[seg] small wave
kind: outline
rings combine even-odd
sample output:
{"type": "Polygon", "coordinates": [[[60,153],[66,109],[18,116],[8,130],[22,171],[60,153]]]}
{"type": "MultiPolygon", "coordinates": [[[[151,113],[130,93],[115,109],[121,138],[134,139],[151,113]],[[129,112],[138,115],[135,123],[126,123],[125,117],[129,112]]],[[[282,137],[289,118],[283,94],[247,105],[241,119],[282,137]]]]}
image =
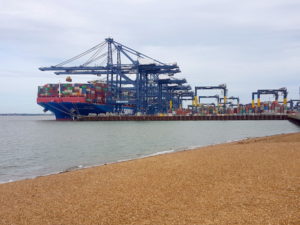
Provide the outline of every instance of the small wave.
{"type": "Polygon", "coordinates": [[[184,150],[182,151],[187,150],[192,150],[197,149],[205,146],[201,145],[197,145],[199,146],[189,146],[181,150],[184,150]]]}
{"type": "Polygon", "coordinates": [[[133,159],[122,159],[115,161],[119,163],[120,162],[124,162],[132,160],[133,159]]]}
{"type": "Polygon", "coordinates": [[[73,166],[66,169],[60,172],[61,173],[69,172],[77,170],[84,168],[83,165],[79,165],[77,166],[73,166]]]}
{"type": "Polygon", "coordinates": [[[240,139],[234,139],[226,141],[225,143],[230,143],[240,141],[246,139],[244,138],[240,139]]]}
{"type": "Polygon", "coordinates": [[[9,183],[16,181],[11,179],[10,180],[6,181],[8,180],[0,181],[0,184],[9,183]]]}
{"type": "Polygon", "coordinates": [[[159,155],[171,153],[175,151],[176,150],[168,150],[166,151],[162,151],[154,153],[147,155],[146,155],[142,158],[149,157],[159,155]]]}
{"type": "MultiPolygon", "coordinates": [[[[140,154],[136,154],[135,157],[125,159],[121,159],[116,161],[117,163],[129,161],[138,159],[142,159],[145,158],[159,155],[171,153],[176,151],[174,150],[165,150],[167,151],[162,151],[146,155],[140,154]]],[[[115,162],[112,162],[108,164],[114,163],[115,162]]]]}
{"type": "MultiPolygon", "coordinates": [[[[229,140],[223,143],[231,143],[241,141],[250,139],[254,138],[258,138],[256,137],[245,137],[241,138],[229,140]]],[[[222,144],[221,142],[220,144],[222,144]]]]}

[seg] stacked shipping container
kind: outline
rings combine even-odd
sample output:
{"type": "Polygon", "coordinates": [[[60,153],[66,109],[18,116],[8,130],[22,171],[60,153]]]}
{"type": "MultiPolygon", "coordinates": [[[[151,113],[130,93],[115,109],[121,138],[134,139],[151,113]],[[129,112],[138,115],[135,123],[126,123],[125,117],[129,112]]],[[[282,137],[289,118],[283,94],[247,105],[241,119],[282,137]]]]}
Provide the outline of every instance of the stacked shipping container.
{"type": "Polygon", "coordinates": [[[280,104],[276,102],[263,102],[260,107],[254,107],[253,109],[251,104],[235,106],[236,107],[228,106],[227,105],[226,110],[221,106],[206,105],[202,105],[198,107],[193,110],[193,113],[197,115],[206,115],[233,114],[237,114],[241,115],[257,113],[270,114],[277,114],[281,113],[281,114],[286,112],[286,107],[282,104],[280,104]]]}
{"type": "Polygon", "coordinates": [[[89,103],[104,104],[106,101],[107,88],[107,84],[103,83],[98,83],[88,84],[78,83],[72,84],[64,83],[62,84],[47,84],[43,86],[39,86],[38,89],[38,97],[62,97],[60,98],[69,97],[84,97],[86,102],[89,103]]]}

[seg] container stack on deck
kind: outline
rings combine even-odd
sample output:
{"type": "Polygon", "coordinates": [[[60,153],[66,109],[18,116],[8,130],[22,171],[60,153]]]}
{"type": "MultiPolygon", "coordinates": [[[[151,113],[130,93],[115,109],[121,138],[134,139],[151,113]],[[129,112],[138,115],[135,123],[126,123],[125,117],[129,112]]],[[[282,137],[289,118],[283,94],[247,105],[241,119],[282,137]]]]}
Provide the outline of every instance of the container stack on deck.
{"type": "Polygon", "coordinates": [[[38,97],[58,97],[59,95],[58,86],[60,85],[56,84],[46,84],[42,86],[39,86],[38,89],[38,97]]]}
{"type": "Polygon", "coordinates": [[[48,84],[41,86],[38,87],[38,97],[41,98],[41,97],[46,98],[63,98],[61,99],[68,97],[84,97],[86,102],[89,103],[93,103],[104,104],[106,101],[107,88],[107,84],[103,83],[96,83],[92,84],[86,83],[87,84],[81,83],[77,83],[73,84],[67,83],[64,83],[60,84],[48,84]]]}

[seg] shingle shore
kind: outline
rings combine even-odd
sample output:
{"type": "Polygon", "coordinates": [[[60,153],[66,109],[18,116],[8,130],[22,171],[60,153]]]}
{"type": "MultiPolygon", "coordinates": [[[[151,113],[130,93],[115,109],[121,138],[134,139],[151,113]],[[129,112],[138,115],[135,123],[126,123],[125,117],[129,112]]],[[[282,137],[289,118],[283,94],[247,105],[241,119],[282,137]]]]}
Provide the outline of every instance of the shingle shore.
{"type": "Polygon", "coordinates": [[[247,140],[201,148],[197,149],[107,165],[10,183],[0,184],[0,225],[17,224],[39,225],[44,224],[63,225],[127,224],[179,224],[227,224],[300,224],[300,133],[295,133],[247,140]]]}

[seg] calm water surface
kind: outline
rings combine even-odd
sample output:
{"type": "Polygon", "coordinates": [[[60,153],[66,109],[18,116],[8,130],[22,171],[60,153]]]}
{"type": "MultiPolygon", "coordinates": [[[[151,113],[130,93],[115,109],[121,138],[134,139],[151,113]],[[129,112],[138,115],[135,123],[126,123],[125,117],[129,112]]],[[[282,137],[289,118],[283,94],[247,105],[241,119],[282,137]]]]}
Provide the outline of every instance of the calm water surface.
{"type": "Polygon", "coordinates": [[[202,146],[220,143],[251,137],[255,137],[285,133],[300,132],[299,127],[287,121],[144,121],[139,121],[75,122],[63,122],[55,121],[53,116],[0,116],[0,183],[34,177],[79,168],[141,157],[161,153],[175,151],[202,146]]]}

